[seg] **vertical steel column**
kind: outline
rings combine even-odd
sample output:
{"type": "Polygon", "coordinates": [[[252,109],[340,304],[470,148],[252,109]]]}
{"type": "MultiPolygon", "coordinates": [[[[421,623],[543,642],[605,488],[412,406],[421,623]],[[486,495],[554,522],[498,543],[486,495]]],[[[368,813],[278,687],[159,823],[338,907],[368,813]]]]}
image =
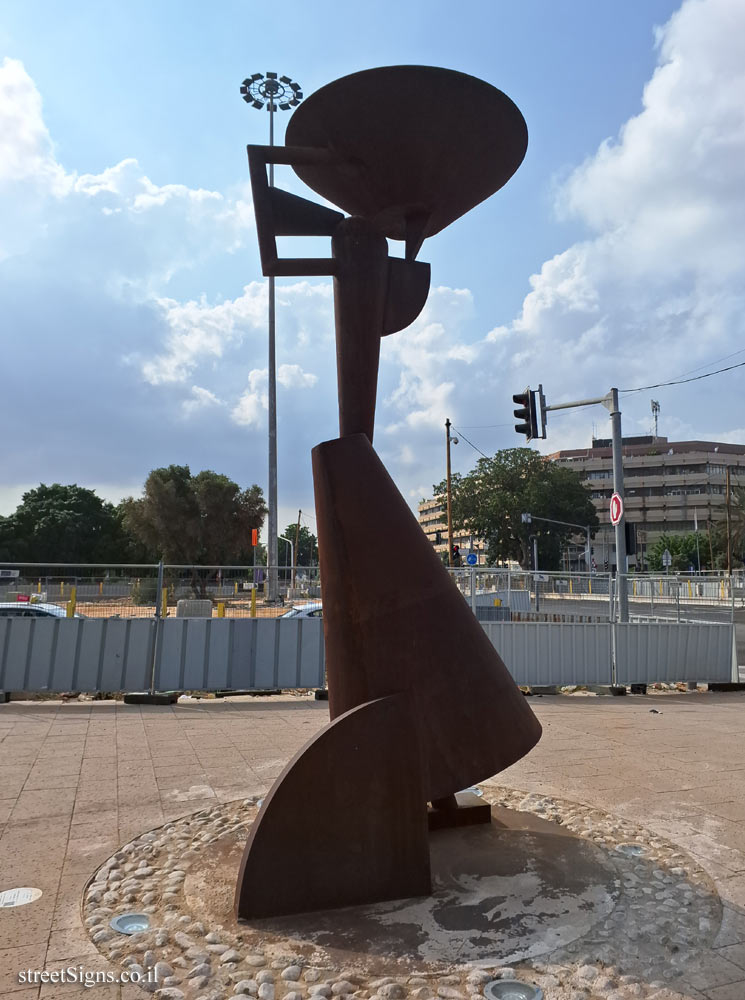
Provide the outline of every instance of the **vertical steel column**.
{"type": "MultiPolygon", "coordinates": [[[[268,281],[268,477],[267,572],[266,595],[270,603],[276,602],[278,595],[278,532],[277,491],[277,427],[276,394],[275,276],[269,276],[268,281]]],[[[270,146],[274,146],[274,102],[270,97],[269,106],[270,128],[270,146]]],[[[269,186],[274,187],[274,166],[269,163],[269,186]]]]}
{"type": "MultiPolygon", "coordinates": [[[[627,576],[628,570],[625,537],[625,511],[615,527],[618,615],[619,621],[628,622],[628,609],[627,576]]],[[[612,453],[614,490],[623,502],[624,494],[624,487],[621,418],[618,402],[618,389],[613,387],[610,391],[611,399],[610,413],[612,433],[612,453]]]]}

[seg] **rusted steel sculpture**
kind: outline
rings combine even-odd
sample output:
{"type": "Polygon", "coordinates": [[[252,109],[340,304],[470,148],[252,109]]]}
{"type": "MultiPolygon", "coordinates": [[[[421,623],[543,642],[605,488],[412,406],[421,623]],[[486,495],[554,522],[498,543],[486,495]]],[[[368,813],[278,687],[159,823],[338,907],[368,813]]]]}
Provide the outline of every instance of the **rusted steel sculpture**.
{"type": "Polygon", "coordinates": [[[497,773],[525,755],[540,739],[541,727],[372,448],[380,338],[408,326],[422,310],[429,290],[429,265],[415,260],[423,242],[500,188],[521,164],[528,143],[524,118],[509,98],[487,83],[461,73],[429,67],[404,66],[370,70],[348,76],[319,90],[295,111],[288,125],[285,147],[248,147],[262,267],[266,275],[329,274],[334,276],[340,438],[317,445],[312,454],[321,569],[329,701],[332,721],[287,765],[262,806],[247,843],[236,890],[236,912],[240,918],[259,918],[427,893],[430,889],[427,802],[436,807],[430,828],[459,823],[457,791],[497,773]],[[351,215],[340,213],[267,185],[267,163],[289,163],[308,186],[351,215]],[[277,235],[330,235],[331,259],[278,259],[277,235]],[[394,579],[380,555],[380,536],[407,567],[405,582],[394,579]],[[389,258],[386,238],[405,241],[405,258],[389,258]]]}

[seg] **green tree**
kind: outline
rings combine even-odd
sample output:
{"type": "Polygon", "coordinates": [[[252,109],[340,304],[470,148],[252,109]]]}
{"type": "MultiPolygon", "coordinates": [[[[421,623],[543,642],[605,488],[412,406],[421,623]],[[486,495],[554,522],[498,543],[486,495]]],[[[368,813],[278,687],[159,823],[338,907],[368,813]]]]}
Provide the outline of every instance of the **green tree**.
{"type": "Polygon", "coordinates": [[[15,512],[0,523],[0,556],[4,561],[85,563],[98,562],[117,562],[126,560],[127,546],[126,533],[113,505],[103,500],[92,490],[80,486],[58,484],[42,485],[25,493],[15,512]]]}
{"type": "MultiPolygon", "coordinates": [[[[455,475],[452,480],[452,507],[454,528],[474,534],[487,542],[487,556],[490,562],[516,560],[524,569],[530,566],[530,534],[538,536],[539,568],[560,568],[562,545],[578,530],[535,522],[526,525],[521,518],[522,513],[598,528],[598,519],[589,493],[576,472],[542,457],[538,452],[528,448],[514,448],[499,451],[491,458],[480,459],[472,472],[465,476],[455,475]]],[[[446,486],[444,482],[434,487],[435,495],[444,496],[446,486]]]]}
{"type": "Polygon", "coordinates": [[[697,549],[697,535],[694,531],[687,534],[664,534],[646,551],[646,559],[650,572],[664,572],[663,557],[665,550],[669,550],[672,560],[670,567],[670,572],[688,572],[690,566],[698,567],[698,558],[700,554],[702,568],[706,568],[710,560],[709,555],[708,538],[703,534],[698,532],[698,553],[697,549]]]}
{"type": "MultiPolygon", "coordinates": [[[[287,526],[281,535],[291,540],[295,548],[295,565],[300,566],[310,566],[312,558],[314,564],[318,564],[318,545],[316,536],[312,534],[306,526],[301,525],[298,535],[298,541],[295,545],[297,524],[293,523],[287,526]]],[[[286,544],[281,542],[280,549],[286,544]]]]}
{"type": "Polygon", "coordinates": [[[158,554],[168,563],[192,565],[220,565],[250,561],[252,528],[260,529],[267,510],[262,491],[256,484],[244,490],[226,476],[205,470],[192,477],[189,466],[171,466],[150,471],[144,486],[144,496],[140,499],[129,498],[121,504],[123,522],[127,529],[141,545],[158,554]]]}

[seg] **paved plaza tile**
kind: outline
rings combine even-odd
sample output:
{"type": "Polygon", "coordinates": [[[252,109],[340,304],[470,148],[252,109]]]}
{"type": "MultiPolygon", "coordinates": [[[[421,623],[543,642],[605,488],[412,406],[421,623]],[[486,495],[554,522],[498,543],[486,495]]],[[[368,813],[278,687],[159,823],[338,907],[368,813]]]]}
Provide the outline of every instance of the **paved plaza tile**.
{"type": "MultiPolygon", "coordinates": [[[[81,926],[80,901],[87,878],[122,844],[145,831],[206,806],[264,793],[290,757],[328,721],[328,704],[299,696],[192,701],[171,706],[130,706],[111,701],[85,703],[13,702],[0,706],[0,890],[25,885],[41,888],[44,896],[31,906],[0,910],[0,992],[19,1000],[49,1000],[91,995],[81,985],[29,987],[17,980],[19,969],[47,969],[74,963],[98,969],[104,961],[81,926]]],[[[544,728],[543,740],[527,757],[492,780],[497,784],[579,802],[625,817],[676,843],[696,858],[714,880],[725,908],[722,927],[709,961],[696,970],[696,994],[709,1000],[745,1000],[745,695],[689,694],[624,698],[536,697],[530,701],[544,728]]],[[[95,1000],[133,1000],[143,994],[128,987],[108,986],[95,988],[95,1000]]]]}

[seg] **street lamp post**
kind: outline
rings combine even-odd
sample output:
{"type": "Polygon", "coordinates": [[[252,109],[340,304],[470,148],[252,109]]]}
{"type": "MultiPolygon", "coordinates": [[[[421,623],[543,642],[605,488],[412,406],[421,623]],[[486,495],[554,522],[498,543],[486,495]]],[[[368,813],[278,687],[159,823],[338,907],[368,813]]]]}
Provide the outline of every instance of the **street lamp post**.
{"type": "MultiPolygon", "coordinates": [[[[268,281],[268,485],[267,598],[270,603],[278,601],[278,541],[276,377],[275,298],[275,276],[269,276],[268,281]]],[[[269,145],[274,146],[274,115],[277,110],[290,110],[301,102],[303,95],[299,85],[286,76],[278,77],[278,73],[268,72],[264,74],[256,73],[242,82],[240,92],[245,102],[257,109],[267,108],[269,115],[269,145]]],[[[273,164],[269,164],[269,185],[274,186],[273,164]]]]}

